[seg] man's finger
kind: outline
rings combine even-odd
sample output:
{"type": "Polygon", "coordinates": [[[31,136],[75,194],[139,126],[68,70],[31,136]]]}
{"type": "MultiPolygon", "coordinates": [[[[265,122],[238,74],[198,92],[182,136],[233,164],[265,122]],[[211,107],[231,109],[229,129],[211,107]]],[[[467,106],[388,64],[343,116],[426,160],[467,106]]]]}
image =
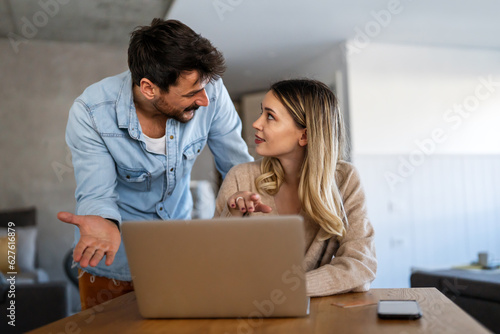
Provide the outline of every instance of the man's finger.
{"type": "Polygon", "coordinates": [[[93,267],[97,266],[100,261],[101,261],[104,256],[104,251],[100,249],[97,249],[94,254],[89,263],[90,266],[93,267]]]}
{"type": "Polygon", "coordinates": [[[115,256],[116,253],[111,251],[107,251],[109,252],[106,252],[106,259],[105,263],[108,267],[109,266],[113,263],[115,256]]]}
{"type": "Polygon", "coordinates": [[[80,262],[82,258],[83,254],[83,253],[87,247],[87,245],[82,242],[80,240],[75,247],[73,251],[73,258],[75,262],[80,262]]]}
{"type": "Polygon", "coordinates": [[[81,267],[86,267],[88,266],[90,261],[94,255],[96,248],[94,247],[87,247],[83,253],[83,255],[79,263],[81,267]]]}

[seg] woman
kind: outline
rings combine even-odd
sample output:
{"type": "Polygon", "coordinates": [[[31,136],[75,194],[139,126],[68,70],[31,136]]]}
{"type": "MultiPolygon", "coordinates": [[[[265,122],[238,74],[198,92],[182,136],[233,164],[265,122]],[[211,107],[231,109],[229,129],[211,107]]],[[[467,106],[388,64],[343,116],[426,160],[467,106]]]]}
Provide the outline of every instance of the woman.
{"type": "Polygon", "coordinates": [[[323,83],[313,80],[286,80],[275,83],[262,101],[260,117],[254,122],[256,151],[264,159],[232,167],[227,175],[218,194],[215,217],[271,214],[275,215],[296,214],[303,216],[305,223],[306,249],[304,265],[307,290],[309,296],[322,296],[353,291],[366,291],[375,277],[377,263],[375,258],[374,231],[366,216],[365,198],[357,171],[350,163],[343,161],[345,146],[343,121],[333,92],[323,83]]]}

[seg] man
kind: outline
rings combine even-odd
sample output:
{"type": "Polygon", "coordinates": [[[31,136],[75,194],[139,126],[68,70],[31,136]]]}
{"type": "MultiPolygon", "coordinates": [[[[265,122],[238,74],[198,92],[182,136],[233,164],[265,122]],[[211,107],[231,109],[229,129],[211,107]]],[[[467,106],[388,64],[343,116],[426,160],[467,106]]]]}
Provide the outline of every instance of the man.
{"type": "Polygon", "coordinates": [[[189,219],[193,203],[189,189],[190,175],[194,161],[207,142],[215,158],[216,166],[223,177],[233,165],[253,160],[241,136],[241,122],[220,77],[225,69],[223,56],[210,42],[179,21],[154,19],[150,26],[140,27],[132,33],[128,53],[129,71],[103,80],[90,86],[75,101],[70,111],[66,133],[66,140],[72,152],[76,183],[76,215],[62,211],[57,215],[61,221],[76,225],[75,234],[76,244],[73,255],[80,268],[79,284],[82,310],[132,290],[131,277],[119,230],[121,222],[126,220],[189,219]]]}

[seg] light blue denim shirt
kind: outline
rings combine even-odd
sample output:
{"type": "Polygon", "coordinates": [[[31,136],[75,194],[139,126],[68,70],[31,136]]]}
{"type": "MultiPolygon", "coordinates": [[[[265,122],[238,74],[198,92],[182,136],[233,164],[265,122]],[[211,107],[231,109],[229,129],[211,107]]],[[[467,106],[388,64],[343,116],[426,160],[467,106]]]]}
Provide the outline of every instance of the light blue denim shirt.
{"type": "MultiPolygon", "coordinates": [[[[189,188],[190,174],[195,160],[207,143],[215,158],[216,166],[223,178],[232,166],[254,160],[249,154],[247,146],[241,137],[241,122],[221,79],[207,85],[205,89],[210,102],[207,107],[200,107],[191,121],[184,124],[170,118],[166,124],[166,155],[148,152],[133,100],[131,74],[127,71],[116,76],[106,78],[90,86],[75,101],[70,111],[66,132],[66,141],[71,150],[77,187],[75,194],[77,203],[76,215],[96,215],[116,220],[120,222],[129,220],[190,219],[193,203],[189,188]]],[[[122,242],[112,265],[107,267],[102,259],[98,266],[84,268],[90,274],[129,281],[131,276],[122,242]]],[[[75,243],[81,238],[76,227],[75,243]]]]}

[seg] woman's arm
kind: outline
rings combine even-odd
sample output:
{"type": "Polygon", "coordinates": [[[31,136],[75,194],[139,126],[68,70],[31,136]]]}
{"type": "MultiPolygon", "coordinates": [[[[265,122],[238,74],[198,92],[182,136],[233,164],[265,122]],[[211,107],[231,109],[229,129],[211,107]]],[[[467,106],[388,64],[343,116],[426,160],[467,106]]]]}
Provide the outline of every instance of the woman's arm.
{"type": "Polygon", "coordinates": [[[252,172],[251,165],[249,164],[243,164],[234,167],[229,171],[220,188],[216,201],[216,207],[214,217],[242,217],[245,213],[258,212],[268,213],[272,211],[272,208],[262,203],[260,195],[253,191],[254,189],[250,186],[255,178],[252,172]]]}
{"type": "Polygon", "coordinates": [[[216,200],[216,206],[215,210],[214,217],[232,217],[233,215],[232,211],[228,206],[227,201],[230,196],[239,191],[235,168],[231,168],[227,174],[221,186],[218,194],[216,200]]]}

